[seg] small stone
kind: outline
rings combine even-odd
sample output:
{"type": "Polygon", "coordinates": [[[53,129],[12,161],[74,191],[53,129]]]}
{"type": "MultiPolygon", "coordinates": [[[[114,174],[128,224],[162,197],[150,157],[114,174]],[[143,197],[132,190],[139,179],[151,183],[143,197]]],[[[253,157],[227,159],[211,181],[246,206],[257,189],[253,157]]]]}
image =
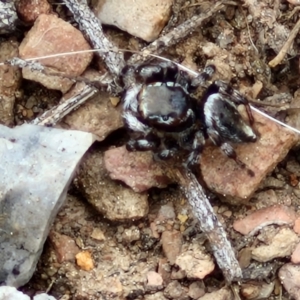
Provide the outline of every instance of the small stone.
{"type": "Polygon", "coordinates": [[[174,230],[172,231],[165,231],[162,233],[161,240],[162,246],[164,253],[171,265],[173,265],[178,255],[180,254],[182,245],[182,236],[181,232],[174,230]]]}
{"type": "Polygon", "coordinates": [[[192,298],[193,299],[197,299],[205,294],[205,290],[203,284],[197,281],[198,282],[193,282],[193,283],[189,285],[189,289],[188,296],[192,298]]]}
{"type": "Polygon", "coordinates": [[[290,256],[294,250],[299,240],[298,236],[291,230],[287,228],[282,228],[274,237],[269,245],[260,246],[252,250],[252,258],[260,262],[266,262],[271,260],[275,258],[282,257],[290,256]]]}
{"type": "Polygon", "coordinates": [[[120,101],[120,97],[111,97],[109,98],[111,103],[115,108],[119,103],[120,101]]]}
{"type": "Polygon", "coordinates": [[[296,215],[295,211],[291,208],[283,205],[275,205],[270,207],[261,209],[254,212],[242,219],[240,219],[234,222],[233,227],[235,230],[245,235],[253,234],[262,228],[268,225],[275,224],[281,225],[283,224],[287,224],[289,225],[294,223],[296,219],[296,215]]]}
{"type": "Polygon", "coordinates": [[[91,238],[101,241],[105,241],[106,240],[105,236],[103,232],[100,228],[94,228],[91,235],[91,238]]]}
{"type": "Polygon", "coordinates": [[[172,203],[170,203],[166,205],[162,205],[159,210],[157,218],[160,222],[164,222],[168,220],[169,219],[174,220],[176,215],[175,214],[174,207],[172,203]]]}
{"type": "Polygon", "coordinates": [[[252,281],[252,282],[242,284],[241,287],[241,293],[245,298],[246,299],[253,299],[257,300],[262,299],[269,299],[273,291],[275,286],[275,282],[274,281],[269,283],[252,281]]]}
{"type": "MultiPolygon", "coordinates": [[[[183,296],[186,295],[186,290],[177,280],[173,280],[175,281],[170,282],[166,287],[164,291],[164,295],[169,299],[184,299],[183,296]]],[[[184,298],[187,299],[189,298],[184,298]]]]}
{"type": "Polygon", "coordinates": [[[140,231],[136,226],[132,226],[131,228],[125,229],[122,235],[122,241],[128,244],[134,241],[136,241],[140,239],[140,231]]]}
{"type": "Polygon", "coordinates": [[[250,264],[252,256],[252,252],[251,248],[247,247],[242,249],[241,250],[238,255],[238,260],[241,268],[243,269],[247,268],[250,264]]]}
{"type": "Polygon", "coordinates": [[[158,36],[165,25],[168,21],[171,14],[171,10],[173,2],[172,0],[153,0],[149,1],[137,0],[133,1],[129,0],[123,0],[121,7],[119,0],[98,0],[95,9],[95,13],[101,22],[101,23],[116,26],[121,29],[148,42],[154,41],[158,36]]]}
{"type": "Polygon", "coordinates": [[[186,215],[178,214],[177,217],[179,221],[183,224],[188,220],[188,215],[186,215]]]}
{"type": "Polygon", "coordinates": [[[172,269],[171,275],[171,279],[174,280],[180,280],[185,278],[186,276],[186,272],[184,270],[178,269],[180,270],[172,269]]]}
{"type": "Polygon", "coordinates": [[[149,271],[147,274],[147,289],[152,290],[159,290],[163,288],[163,280],[161,276],[161,275],[156,272],[152,271],[149,271]]]}
{"type": "Polygon", "coordinates": [[[228,210],[226,211],[222,214],[225,218],[230,218],[232,215],[232,211],[228,210]]]}
{"type": "Polygon", "coordinates": [[[47,14],[51,11],[51,7],[47,0],[18,0],[14,2],[18,13],[19,18],[23,21],[27,23],[32,23],[36,20],[39,15],[43,14],[47,14]]]}
{"type": "Polygon", "coordinates": [[[288,293],[290,297],[296,300],[300,300],[300,292],[299,294],[300,286],[300,280],[299,282],[300,274],[300,265],[295,265],[291,263],[288,263],[281,267],[278,274],[279,278],[280,278],[281,282],[288,293]]]}
{"type": "Polygon", "coordinates": [[[54,231],[51,231],[49,235],[50,242],[51,242],[54,248],[57,258],[58,262],[61,263],[67,261],[71,261],[75,259],[76,254],[80,252],[79,248],[76,244],[74,240],[70,237],[66,235],[64,235],[54,231]]]}
{"type": "Polygon", "coordinates": [[[230,300],[234,300],[234,298],[231,291],[230,290],[226,288],[225,288],[220,289],[220,290],[209,293],[207,293],[203,296],[197,299],[198,300],[230,300]]]}
{"type": "Polygon", "coordinates": [[[90,253],[91,252],[86,251],[82,251],[76,255],[76,262],[78,266],[82,269],[86,271],[90,271],[90,270],[94,269],[94,265],[92,257],[90,253]]]}
{"type": "Polygon", "coordinates": [[[162,277],[164,284],[168,284],[170,282],[171,278],[170,279],[171,273],[171,267],[166,258],[160,258],[158,262],[158,272],[162,277]]]}
{"type": "Polygon", "coordinates": [[[255,198],[256,208],[259,209],[272,206],[278,204],[278,201],[277,196],[274,190],[272,189],[268,189],[268,190],[257,193],[255,193],[254,198],[255,198]]]}
{"type": "Polygon", "coordinates": [[[194,279],[195,278],[202,279],[213,271],[215,267],[214,263],[211,256],[205,253],[200,246],[196,244],[192,244],[191,248],[183,252],[177,257],[176,261],[176,265],[178,265],[181,270],[185,271],[188,278],[194,279]]]}
{"type": "Polygon", "coordinates": [[[291,258],[291,262],[297,264],[299,264],[300,262],[300,243],[298,243],[295,249],[292,254],[291,258]]]}
{"type": "Polygon", "coordinates": [[[146,294],[143,299],[146,300],[168,300],[163,294],[163,292],[158,292],[156,293],[151,295],[150,293],[150,295],[146,294]]]}
{"type": "Polygon", "coordinates": [[[299,235],[300,233],[300,218],[297,218],[295,221],[293,229],[295,232],[296,233],[299,235]]]}

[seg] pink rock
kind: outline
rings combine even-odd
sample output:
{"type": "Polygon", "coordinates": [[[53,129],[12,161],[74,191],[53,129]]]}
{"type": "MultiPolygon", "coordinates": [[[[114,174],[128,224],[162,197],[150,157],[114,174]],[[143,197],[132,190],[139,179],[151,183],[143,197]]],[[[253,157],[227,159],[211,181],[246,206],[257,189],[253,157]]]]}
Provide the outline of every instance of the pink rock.
{"type": "Polygon", "coordinates": [[[299,294],[300,286],[300,280],[299,282],[300,274],[300,265],[295,265],[291,263],[288,263],[281,267],[278,274],[282,284],[290,296],[292,298],[296,300],[300,300],[300,292],[299,294]]]}
{"type": "Polygon", "coordinates": [[[201,169],[205,182],[212,191],[222,195],[227,198],[231,198],[231,202],[244,202],[248,200],[255,191],[262,180],[268,173],[272,171],[279,162],[285,157],[289,150],[299,138],[297,135],[255,112],[253,112],[255,121],[254,126],[255,131],[259,134],[259,140],[255,143],[248,143],[237,145],[235,148],[238,158],[245,163],[250,170],[254,172],[254,176],[251,177],[247,169],[243,169],[233,160],[228,158],[218,147],[212,146],[206,146],[201,158],[201,169]]]}
{"type": "Polygon", "coordinates": [[[172,231],[165,231],[162,233],[161,240],[162,246],[164,253],[168,260],[172,266],[174,264],[177,257],[180,254],[182,245],[182,236],[181,232],[174,230],[172,231]]]}
{"type": "Polygon", "coordinates": [[[296,264],[299,264],[300,262],[300,243],[298,244],[297,245],[293,253],[292,252],[291,261],[292,262],[296,264]]]}
{"type": "Polygon", "coordinates": [[[54,231],[51,231],[49,237],[50,241],[52,244],[56,253],[58,262],[62,263],[66,261],[70,261],[75,260],[75,257],[80,251],[79,247],[76,244],[74,240],[70,237],[66,235],[64,235],[54,231]]]}
{"type": "Polygon", "coordinates": [[[245,235],[250,234],[254,234],[258,230],[268,225],[273,224],[279,224],[277,225],[286,224],[293,224],[295,221],[297,216],[294,210],[286,206],[282,205],[276,205],[258,210],[242,219],[240,219],[234,222],[233,227],[235,230],[245,235]]]}
{"type": "MultiPolygon", "coordinates": [[[[22,42],[19,48],[20,58],[25,59],[50,55],[81,50],[87,50],[91,49],[89,45],[84,38],[81,32],[68,23],[54,15],[48,15],[42,14],[37,19],[34,25],[30,30],[22,42]]],[[[27,79],[33,80],[41,83],[45,86],[51,89],[56,89],[60,90],[64,93],[73,85],[72,81],[66,78],[63,79],[63,75],[74,77],[81,75],[91,61],[92,57],[91,53],[83,53],[76,55],[61,56],[38,60],[42,65],[49,67],[46,72],[36,71],[32,71],[27,68],[23,68],[23,77],[27,79]],[[59,72],[59,76],[46,75],[52,72],[59,72]]]]}
{"type": "Polygon", "coordinates": [[[297,218],[295,221],[293,229],[295,232],[296,233],[299,235],[300,233],[300,218],[297,218]]]}
{"type": "Polygon", "coordinates": [[[15,1],[16,8],[20,19],[27,23],[33,23],[39,15],[43,14],[47,14],[51,11],[51,7],[47,0],[18,0],[20,1],[15,1]]]}
{"type": "Polygon", "coordinates": [[[158,272],[161,276],[163,280],[164,284],[168,284],[171,280],[171,267],[166,258],[160,258],[158,262],[158,272]]]}
{"type": "Polygon", "coordinates": [[[142,192],[147,190],[152,187],[166,187],[171,181],[166,175],[161,165],[154,162],[152,156],[152,152],[149,151],[145,152],[128,152],[125,146],[117,148],[113,148],[106,151],[104,155],[104,160],[105,166],[111,178],[114,179],[123,181],[135,191],[138,192],[142,192]]]}
{"type": "Polygon", "coordinates": [[[147,287],[153,289],[161,289],[163,284],[163,280],[161,275],[156,272],[152,271],[149,271],[147,274],[147,287]]]}

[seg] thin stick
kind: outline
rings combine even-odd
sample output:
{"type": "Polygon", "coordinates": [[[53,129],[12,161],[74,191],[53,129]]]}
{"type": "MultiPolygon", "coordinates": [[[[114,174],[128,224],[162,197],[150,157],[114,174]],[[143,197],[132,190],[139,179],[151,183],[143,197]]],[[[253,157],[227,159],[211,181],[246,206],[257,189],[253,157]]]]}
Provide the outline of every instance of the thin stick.
{"type": "Polygon", "coordinates": [[[193,212],[198,220],[199,221],[201,230],[206,234],[211,246],[218,265],[222,271],[227,282],[231,282],[234,280],[239,280],[242,276],[242,272],[231,245],[227,238],[225,230],[215,214],[211,205],[202,187],[199,183],[194,174],[186,168],[176,168],[176,178],[183,190],[189,203],[193,209],[193,212]]]}
{"type": "MultiPolygon", "coordinates": [[[[150,54],[151,53],[159,54],[167,47],[173,46],[193,32],[207,20],[211,18],[215,14],[216,14],[218,10],[222,9],[225,5],[221,2],[217,2],[213,7],[199,15],[197,15],[188,20],[176,27],[176,28],[165,35],[159,38],[149,45],[141,50],[142,53],[150,54]]],[[[140,63],[143,58],[139,55],[134,55],[129,59],[128,64],[135,64],[140,63]]]]}
{"type": "Polygon", "coordinates": [[[45,126],[53,126],[69,113],[82,104],[88,99],[95,95],[98,91],[96,88],[86,85],[80,93],[73,97],[63,102],[47,111],[32,121],[31,124],[45,126]]]}
{"type": "Polygon", "coordinates": [[[64,0],[64,2],[68,8],[72,13],[76,21],[85,35],[90,41],[94,48],[98,48],[102,50],[99,54],[106,64],[110,72],[115,75],[119,76],[122,70],[125,65],[125,62],[122,54],[117,52],[113,52],[110,50],[116,47],[107,39],[103,32],[102,27],[100,22],[85,3],[80,3],[76,0],[64,0]]]}
{"type": "Polygon", "coordinates": [[[290,33],[290,35],[286,42],[276,57],[268,63],[270,67],[274,67],[281,63],[291,46],[299,31],[300,27],[300,18],[290,33]]]}

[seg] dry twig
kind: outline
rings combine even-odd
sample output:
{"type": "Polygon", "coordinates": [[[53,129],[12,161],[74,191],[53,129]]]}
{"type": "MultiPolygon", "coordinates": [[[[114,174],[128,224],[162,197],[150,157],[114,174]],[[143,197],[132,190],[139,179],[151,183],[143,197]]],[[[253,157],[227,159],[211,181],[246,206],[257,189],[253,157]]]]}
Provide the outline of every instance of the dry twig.
{"type": "Polygon", "coordinates": [[[291,46],[299,31],[300,27],[300,20],[298,20],[298,21],[290,33],[289,37],[284,45],[280,51],[274,59],[269,62],[269,66],[272,67],[274,67],[281,63],[281,61],[282,61],[289,50],[291,46]]]}
{"type": "Polygon", "coordinates": [[[79,25],[81,30],[90,41],[95,49],[101,49],[101,52],[99,52],[100,57],[103,59],[110,72],[115,75],[119,76],[125,64],[122,53],[114,52],[110,50],[116,48],[107,38],[103,33],[102,26],[100,22],[86,4],[80,3],[76,0],[64,0],[64,2],[69,9],[73,15],[76,21],[79,25]]]}
{"type": "Polygon", "coordinates": [[[99,92],[96,88],[86,85],[81,91],[80,93],[73,97],[64,101],[56,106],[55,106],[41,115],[32,121],[31,124],[45,126],[53,126],[69,113],[99,92]]]}
{"type": "Polygon", "coordinates": [[[176,180],[181,186],[193,210],[193,212],[199,221],[201,230],[205,233],[210,242],[215,258],[219,266],[222,271],[227,282],[240,279],[242,276],[242,271],[236,258],[230,243],[227,238],[226,233],[222,225],[217,218],[209,201],[202,187],[192,172],[183,167],[183,168],[176,168],[176,180]]]}
{"type": "MultiPolygon", "coordinates": [[[[163,49],[172,46],[176,44],[182,40],[194,31],[200,26],[207,20],[209,19],[221,9],[224,7],[223,2],[217,2],[213,7],[199,15],[197,15],[186,21],[180,25],[175,28],[167,34],[159,38],[146,47],[141,50],[141,54],[157,54],[161,53],[163,49]]],[[[129,59],[128,64],[134,64],[141,63],[141,61],[145,60],[145,56],[140,55],[136,54],[129,59]]]]}

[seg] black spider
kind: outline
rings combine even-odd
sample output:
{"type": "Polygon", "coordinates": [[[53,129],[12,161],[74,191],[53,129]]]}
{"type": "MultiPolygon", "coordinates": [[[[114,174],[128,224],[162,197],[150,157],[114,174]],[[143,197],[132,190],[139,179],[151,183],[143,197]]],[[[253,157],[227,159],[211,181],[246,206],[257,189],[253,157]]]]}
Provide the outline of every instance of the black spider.
{"type": "Polygon", "coordinates": [[[152,150],[159,159],[166,159],[172,157],[180,150],[185,150],[188,154],[186,161],[187,166],[194,167],[198,162],[200,154],[205,144],[205,139],[210,138],[214,144],[220,147],[227,156],[234,159],[239,163],[244,166],[237,158],[234,150],[230,143],[256,142],[257,137],[252,128],[253,118],[247,99],[225,82],[221,81],[216,81],[209,85],[201,100],[197,100],[190,95],[198,86],[202,86],[211,76],[216,68],[212,65],[206,66],[201,74],[192,80],[187,73],[179,69],[175,64],[168,62],[162,62],[157,64],[145,64],[138,67],[127,68],[124,76],[126,89],[123,99],[124,117],[125,123],[132,132],[131,138],[127,144],[127,149],[131,151],[141,151],[152,150]],[[243,104],[246,108],[250,125],[248,125],[237,110],[238,104],[243,104]]]}

